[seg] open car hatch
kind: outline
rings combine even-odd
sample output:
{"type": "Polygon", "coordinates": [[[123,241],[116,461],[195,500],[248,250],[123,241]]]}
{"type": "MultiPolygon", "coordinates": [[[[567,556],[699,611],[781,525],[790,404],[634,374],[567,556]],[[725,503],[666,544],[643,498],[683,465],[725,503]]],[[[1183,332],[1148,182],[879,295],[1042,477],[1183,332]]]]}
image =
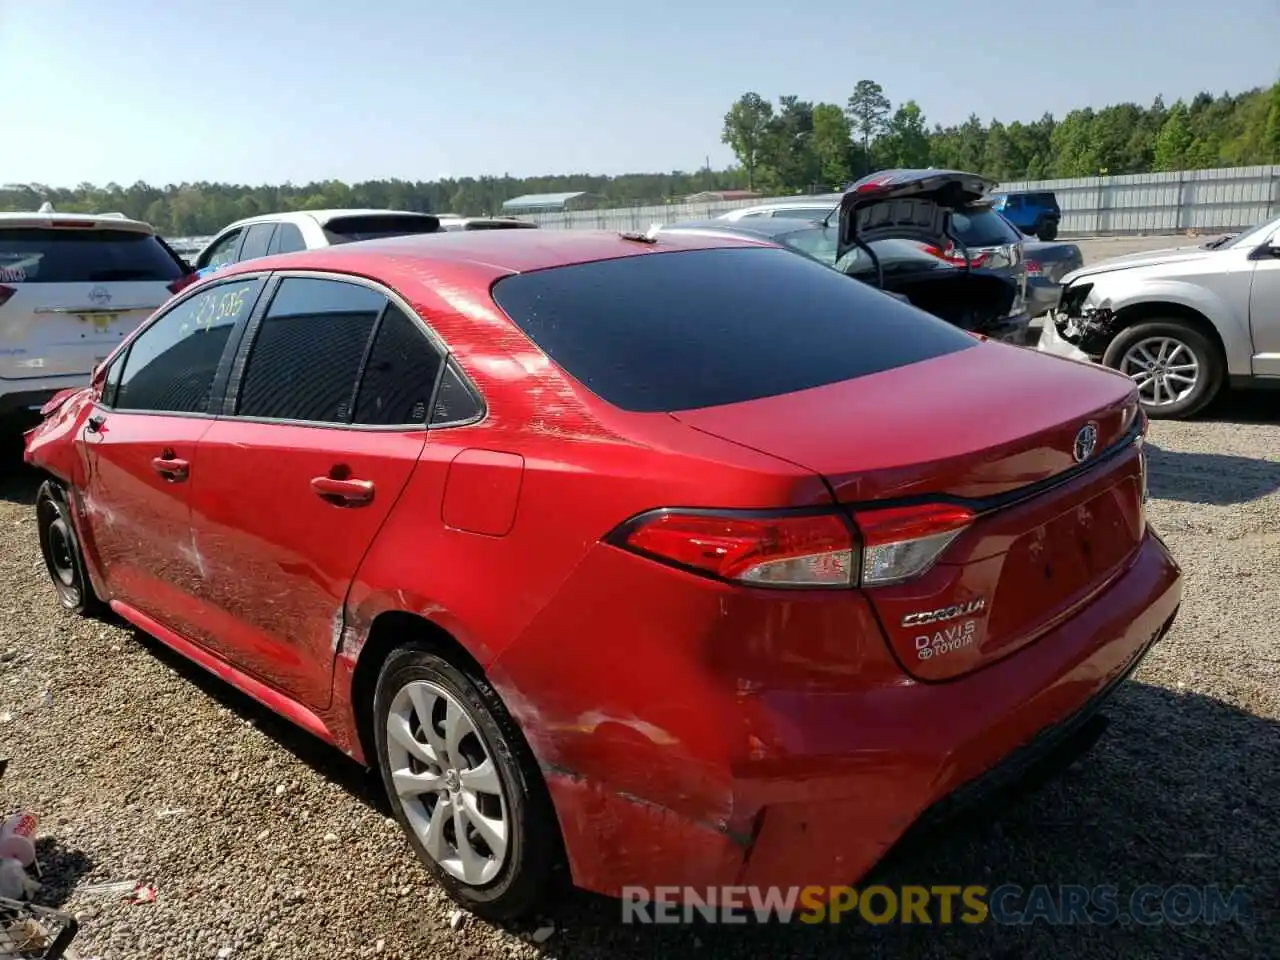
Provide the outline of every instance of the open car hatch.
{"type": "Polygon", "coordinates": [[[949,170],[891,170],[871,174],[851,186],[841,199],[837,259],[854,249],[878,240],[895,239],[912,240],[938,248],[946,248],[949,241],[949,224],[952,211],[978,200],[995,186],[995,182],[976,174],[949,170]]]}

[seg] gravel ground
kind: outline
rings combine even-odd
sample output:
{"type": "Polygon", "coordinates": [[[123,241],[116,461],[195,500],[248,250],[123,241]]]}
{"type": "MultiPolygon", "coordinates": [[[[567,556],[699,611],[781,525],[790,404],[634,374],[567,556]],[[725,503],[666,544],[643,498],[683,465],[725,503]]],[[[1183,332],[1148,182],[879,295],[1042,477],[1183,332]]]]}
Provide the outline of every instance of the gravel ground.
{"type": "Polygon", "coordinates": [[[1112,726],[1094,751],[1040,791],[947,831],[885,865],[889,883],[1115,884],[1124,898],[1142,883],[1246,886],[1251,902],[1243,924],[1147,927],[868,927],[623,927],[616,904],[579,894],[567,904],[550,939],[535,946],[528,929],[502,930],[469,918],[453,929],[450,905],[414,859],[393,823],[375,781],[349,762],[130,629],[60,614],[39,560],[31,506],[35,487],[30,476],[12,467],[0,483],[0,738],[12,761],[2,784],[7,803],[40,813],[47,902],[82,913],[83,931],[77,943],[83,957],[414,957],[758,957],[890,956],[915,958],[1280,957],[1276,907],[1280,898],[1280,543],[1280,395],[1227,399],[1198,423],[1153,425],[1152,518],[1186,569],[1186,602],[1176,628],[1112,702],[1112,726]],[[157,900],[138,904],[87,894],[87,884],[133,880],[155,885],[157,900]]]}

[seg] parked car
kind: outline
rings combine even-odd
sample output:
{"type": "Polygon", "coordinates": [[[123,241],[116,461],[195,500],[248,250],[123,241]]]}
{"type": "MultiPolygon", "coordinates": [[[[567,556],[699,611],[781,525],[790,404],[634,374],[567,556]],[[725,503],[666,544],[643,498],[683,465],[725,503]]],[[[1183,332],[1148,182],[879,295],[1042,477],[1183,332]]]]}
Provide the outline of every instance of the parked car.
{"type": "Polygon", "coordinates": [[[1079,246],[1073,243],[1058,241],[1049,242],[1027,241],[1022,244],[1024,263],[1027,276],[1027,297],[1030,315],[1034,318],[1042,316],[1057,306],[1062,289],[1061,280],[1066,274],[1083,266],[1083,255],[1079,246]]]}
{"type": "Polygon", "coordinates": [[[1051,241],[1056,239],[1061,218],[1061,212],[1055,193],[1051,191],[1029,191],[1025,192],[1004,192],[993,196],[994,207],[1020,230],[1043,241],[1051,241]]]}
{"type": "MultiPolygon", "coordinates": [[[[866,178],[842,195],[834,224],[812,221],[774,209],[769,215],[673,224],[660,228],[660,233],[744,237],[773,242],[816,259],[863,282],[872,283],[961,328],[1018,344],[1026,344],[1029,321],[1026,304],[1026,279],[1019,233],[979,199],[990,182],[971,174],[948,171],[889,171],[866,178]],[[860,224],[864,246],[840,242],[842,225],[860,224]],[[958,247],[951,237],[962,239],[966,245],[958,247]],[[894,220],[904,210],[907,220],[894,220]]],[[[829,221],[835,216],[831,207],[822,216],[829,221]]]]}
{"type": "Polygon", "coordinates": [[[499,229],[533,229],[539,227],[536,223],[509,217],[463,217],[455,215],[439,215],[441,229],[451,231],[486,230],[499,229]]]}
{"type": "Polygon", "coordinates": [[[1223,387],[1280,387],[1280,221],[1279,217],[1237,236],[1220,238],[1198,246],[1179,247],[1107,259],[1066,275],[1059,307],[1043,325],[1038,348],[1050,353],[1102,363],[1135,379],[1143,405],[1151,417],[1173,419],[1191,417],[1210,403],[1223,387]]]}
{"type": "Polygon", "coordinates": [[[148,224],[118,216],[49,213],[0,213],[0,420],[10,423],[39,408],[61,389],[86,385],[95,364],[107,356],[135,327],[187,281],[190,270],[148,224]]]}
{"type": "Polygon", "coordinates": [[[227,226],[208,242],[195,260],[194,267],[202,277],[235,263],[270,255],[322,248],[343,243],[394,236],[442,232],[440,222],[434,215],[407,211],[367,209],[335,209],[327,210],[286,212],[242,219],[227,226]]]}
{"type": "Polygon", "coordinates": [[[29,438],[26,459],[47,474],[35,507],[41,549],[63,607],[111,610],[356,759],[377,766],[410,843],[448,893],[480,915],[498,919],[534,912],[564,881],[614,896],[625,886],[853,883],[909,827],[1042,762],[1060,764],[1098,736],[1097,707],[1171,625],[1181,600],[1180,569],[1145,520],[1144,424],[1132,382],[1113,372],[974,337],[811,260],[765,243],[698,236],[514,230],[399,238],[243,262],[177,296],[110,356],[89,387],[64,397],[29,438]]]}

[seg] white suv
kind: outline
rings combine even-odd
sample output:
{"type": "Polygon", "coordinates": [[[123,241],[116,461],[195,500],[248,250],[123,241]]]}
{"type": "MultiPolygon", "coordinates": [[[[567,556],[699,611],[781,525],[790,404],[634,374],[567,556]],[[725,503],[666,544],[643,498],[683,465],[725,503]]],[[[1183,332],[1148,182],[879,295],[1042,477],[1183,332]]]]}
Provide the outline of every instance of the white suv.
{"type": "Polygon", "coordinates": [[[370,209],[337,209],[327,210],[284,212],[242,219],[225,227],[201,251],[193,264],[201,277],[229,264],[265,256],[326,247],[341,243],[413,234],[442,232],[442,227],[438,218],[430,214],[405,211],[370,209]]]}
{"type": "Polygon", "coordinates": [[[114,215],[39,213],[0,213],[0,419],[37,409],[60,390],[86,385],[96,364],[110,353],[120,341],[172,295],[194,279],[189,267],[159,238],[149,224],[114,215]]]}

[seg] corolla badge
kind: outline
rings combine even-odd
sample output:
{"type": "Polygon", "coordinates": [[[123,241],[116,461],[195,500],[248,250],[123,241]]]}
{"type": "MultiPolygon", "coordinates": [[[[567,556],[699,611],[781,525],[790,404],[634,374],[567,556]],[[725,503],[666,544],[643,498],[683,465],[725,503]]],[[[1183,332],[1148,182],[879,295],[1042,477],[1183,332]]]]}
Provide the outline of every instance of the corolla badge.
{"type": "Polygon", "coordinates": [[[1098,439],[1098,425],[1094,422],[1089,422],[1080,429],[1075,438],[1073,452],[1074,460],[1079,463],[1084,461],[1091,457],[1095,451],[1098,439]]]}
{"type": "Polygon", "coordinates": [[[96,286],[88,292],[88,298],[95,306],[104,306],[110,302],[112,298],[110,291],[105,286],[96,286]]]}

